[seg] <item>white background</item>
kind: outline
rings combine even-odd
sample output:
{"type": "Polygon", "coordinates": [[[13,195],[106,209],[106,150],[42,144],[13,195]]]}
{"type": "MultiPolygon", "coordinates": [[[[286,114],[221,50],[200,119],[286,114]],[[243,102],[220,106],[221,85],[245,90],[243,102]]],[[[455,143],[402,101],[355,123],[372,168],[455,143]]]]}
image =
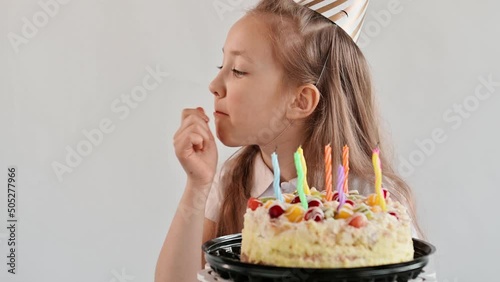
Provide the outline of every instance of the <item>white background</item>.
{"type": "MultiPolygon", "coordinates": [[[[8,230],[0,228],[0,280],[12,282],[40,281],[63,282],[152,281],[157,256],[183,190],[185,176],[173,152],[172,137],[179,124],[181,108],[203,106],[209,113],[214,109],[208,86],[222,60],[221,48],[230,27],[254,1],[223,0],[219,1],[160,1],[74,0],[62,5],[43,23],[43,10],[37,1],[0,0],[0,187],[0,226],[7,226],[7,167],[14,164],[18,169],[17,275],[8,275],[6,265],[8,230]],[[66,163],[67,146],[74,148],[87,139],[81,131],[97,129],[101,120],[108,118],[115,130],[104,135],[101,142],[59,181],[52,167],[53,162],[66,163]],[[126,117],[111,108],[115,100],[130,93],[148,74],[146,67],[170,73],[126,117]],[[10,42],[13,35],[23,36],[24,17],[33,24],[34,16],[40,16],[43,24],[17,47],[10,42]],[[231,9],[218,12],[214,4],[226,3],[231,9]]],[[[362,47],[372,68],[379,103],[387,132],[393,141],[397,162],[408,162],[402,171],[416,193],[421,222],[431,242],[436,245],[435,266],[440,281],[496,281],[500,230],[498,216],[500,169],[498,158],[500,154],[500,86],[493,87],[489,97],[482,100],[473,97],[482,77],[500,83],[500,21],[497,15],[500,5],[497,1],[440,1],[422,0],[379,1],[371,1],[365,26],[365,41],[362,47]],[[441,130],[442,140],[429,145],[433,130],[441,130]],[[465,104],[462,118],[452,107],[465,104]],[[396,10],[387,8],[390,2],[399,3],[396,10]],[[426,150],[417,144],[426,143],[426,150]]],[[[220,163],[234,151],[220,146],[220,163]]]]}

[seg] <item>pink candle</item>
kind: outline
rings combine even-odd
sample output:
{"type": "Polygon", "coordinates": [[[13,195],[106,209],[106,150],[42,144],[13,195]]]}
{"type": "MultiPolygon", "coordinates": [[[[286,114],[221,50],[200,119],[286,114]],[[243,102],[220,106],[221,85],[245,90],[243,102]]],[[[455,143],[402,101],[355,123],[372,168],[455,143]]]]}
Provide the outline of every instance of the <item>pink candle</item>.
{"type": "Polygon", "coordinates": [[[339,165],[337,175],[337,189],[339,197],[339,201],[340,205],[338,207],[338,211],[344,205],[346,198],[345,194],[343,190],[344,180],[345,177],[344,170],[343,166],[339,165]]]}

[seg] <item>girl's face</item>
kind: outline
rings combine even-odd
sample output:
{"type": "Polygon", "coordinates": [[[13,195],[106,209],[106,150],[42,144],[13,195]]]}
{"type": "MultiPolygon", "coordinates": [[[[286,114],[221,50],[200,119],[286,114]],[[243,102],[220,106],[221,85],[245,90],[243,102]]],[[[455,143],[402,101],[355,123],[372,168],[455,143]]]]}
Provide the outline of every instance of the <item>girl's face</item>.
{"type": "Polygon", "coordinates": [[[208,87],[215,97],[215,120],[217,136],[225,146],[241,146],[254,144],[265,145],[275,138],[285,128],[284,123],[285,107],[282,83],[283,71],[273,57],[272,47],[266,36],[267,30],[263,20],[255,16],[247,15],[234,24],[230,30],[223,48],[224,57],[221,70],[208,87]]]}

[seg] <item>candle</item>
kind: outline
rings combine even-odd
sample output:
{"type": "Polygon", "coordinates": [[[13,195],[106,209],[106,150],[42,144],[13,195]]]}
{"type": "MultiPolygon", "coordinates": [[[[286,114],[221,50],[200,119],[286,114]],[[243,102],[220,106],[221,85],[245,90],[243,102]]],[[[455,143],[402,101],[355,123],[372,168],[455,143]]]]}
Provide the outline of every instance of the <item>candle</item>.
{"type": "Polygon", "coordinates": [[[338,207],[338,211],[344,204],[346,199],[345,198],[345,194],[343,190],[345,174],[344,175],[344,170],[343,166],[339,165],[338,167],[337,176],[337,182],[336,184],[337,190],[339,197],[339,201],[340,205],[338,207]]]}
{"type": "Polygon", "coordinates": [[[331,201],[333,196],[332,187],[332,151],[331,146],[329,143],[325,148],[325,154],[324,158],[325,164],[325,183],[326,197],[328,201],[331,201]]]}
{"type": "Polygon", "coordinates": [[[278,157],[276,153],[277,152],[273,152],[271,156],[272,158],[272,162],[274,174],[274,181],[273,183],[275,196],[278,201],[283,202],[284,202],[280,187],[280,170],[278,161],[278,157]]]}
{"type": "Polygon", "coordinates": [[[349,165],[349,148],[346,144],[343,148],[342,157],[342,163],[344,170],[345,178],[344,176],[343,190],[346,195],[348,195],[348,183],[349,165]]]}
{"type": "Polygon", "coordinates": [[[303,150],[300,146],[298,150],[298,151],[300,155],[302,168],[304,175],[304,191],[306,195],[310,195],[311,194],[310,191],[307,181],[307,167],[305,159],[303,154],[303,150]]]}
{"type": "Polygon", "coordinates": [[[299,152],[298,151],[294,153],[294,160],[297,171],[297,177],[298,175],[297,184],[297,191],[302,205],[305,210],[309,209],[308,208],[308,204],[306,196],[304,190],[304,176],[301,157],[299,152]]]}
{"type": "Polygon", "coordinates": [[[380,158],[379,156],[380,152],[379,148],[377,148],[373,150],[372,161],[374,169],[375,175],[375,189],[377,197],[377,201],[383,211],[386,211],[386,204],[382,189],[382,175],[380,158]]]}

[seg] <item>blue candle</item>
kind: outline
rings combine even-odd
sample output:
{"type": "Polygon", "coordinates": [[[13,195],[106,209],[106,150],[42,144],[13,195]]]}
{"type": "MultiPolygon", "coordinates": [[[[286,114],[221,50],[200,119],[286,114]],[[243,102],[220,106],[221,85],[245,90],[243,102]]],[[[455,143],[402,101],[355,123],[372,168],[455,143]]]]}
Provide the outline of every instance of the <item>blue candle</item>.
{"type": "Polygon", "coordinates": [[[280,170],[279,166],[278,159],[276,152],[273,152],[271,156],[272,158],[272,162],[274,173],[274,180],[273,184],[274,188],[274,192],[277,200],[281,202],[284,202],[280,187],[280,170]]]}

